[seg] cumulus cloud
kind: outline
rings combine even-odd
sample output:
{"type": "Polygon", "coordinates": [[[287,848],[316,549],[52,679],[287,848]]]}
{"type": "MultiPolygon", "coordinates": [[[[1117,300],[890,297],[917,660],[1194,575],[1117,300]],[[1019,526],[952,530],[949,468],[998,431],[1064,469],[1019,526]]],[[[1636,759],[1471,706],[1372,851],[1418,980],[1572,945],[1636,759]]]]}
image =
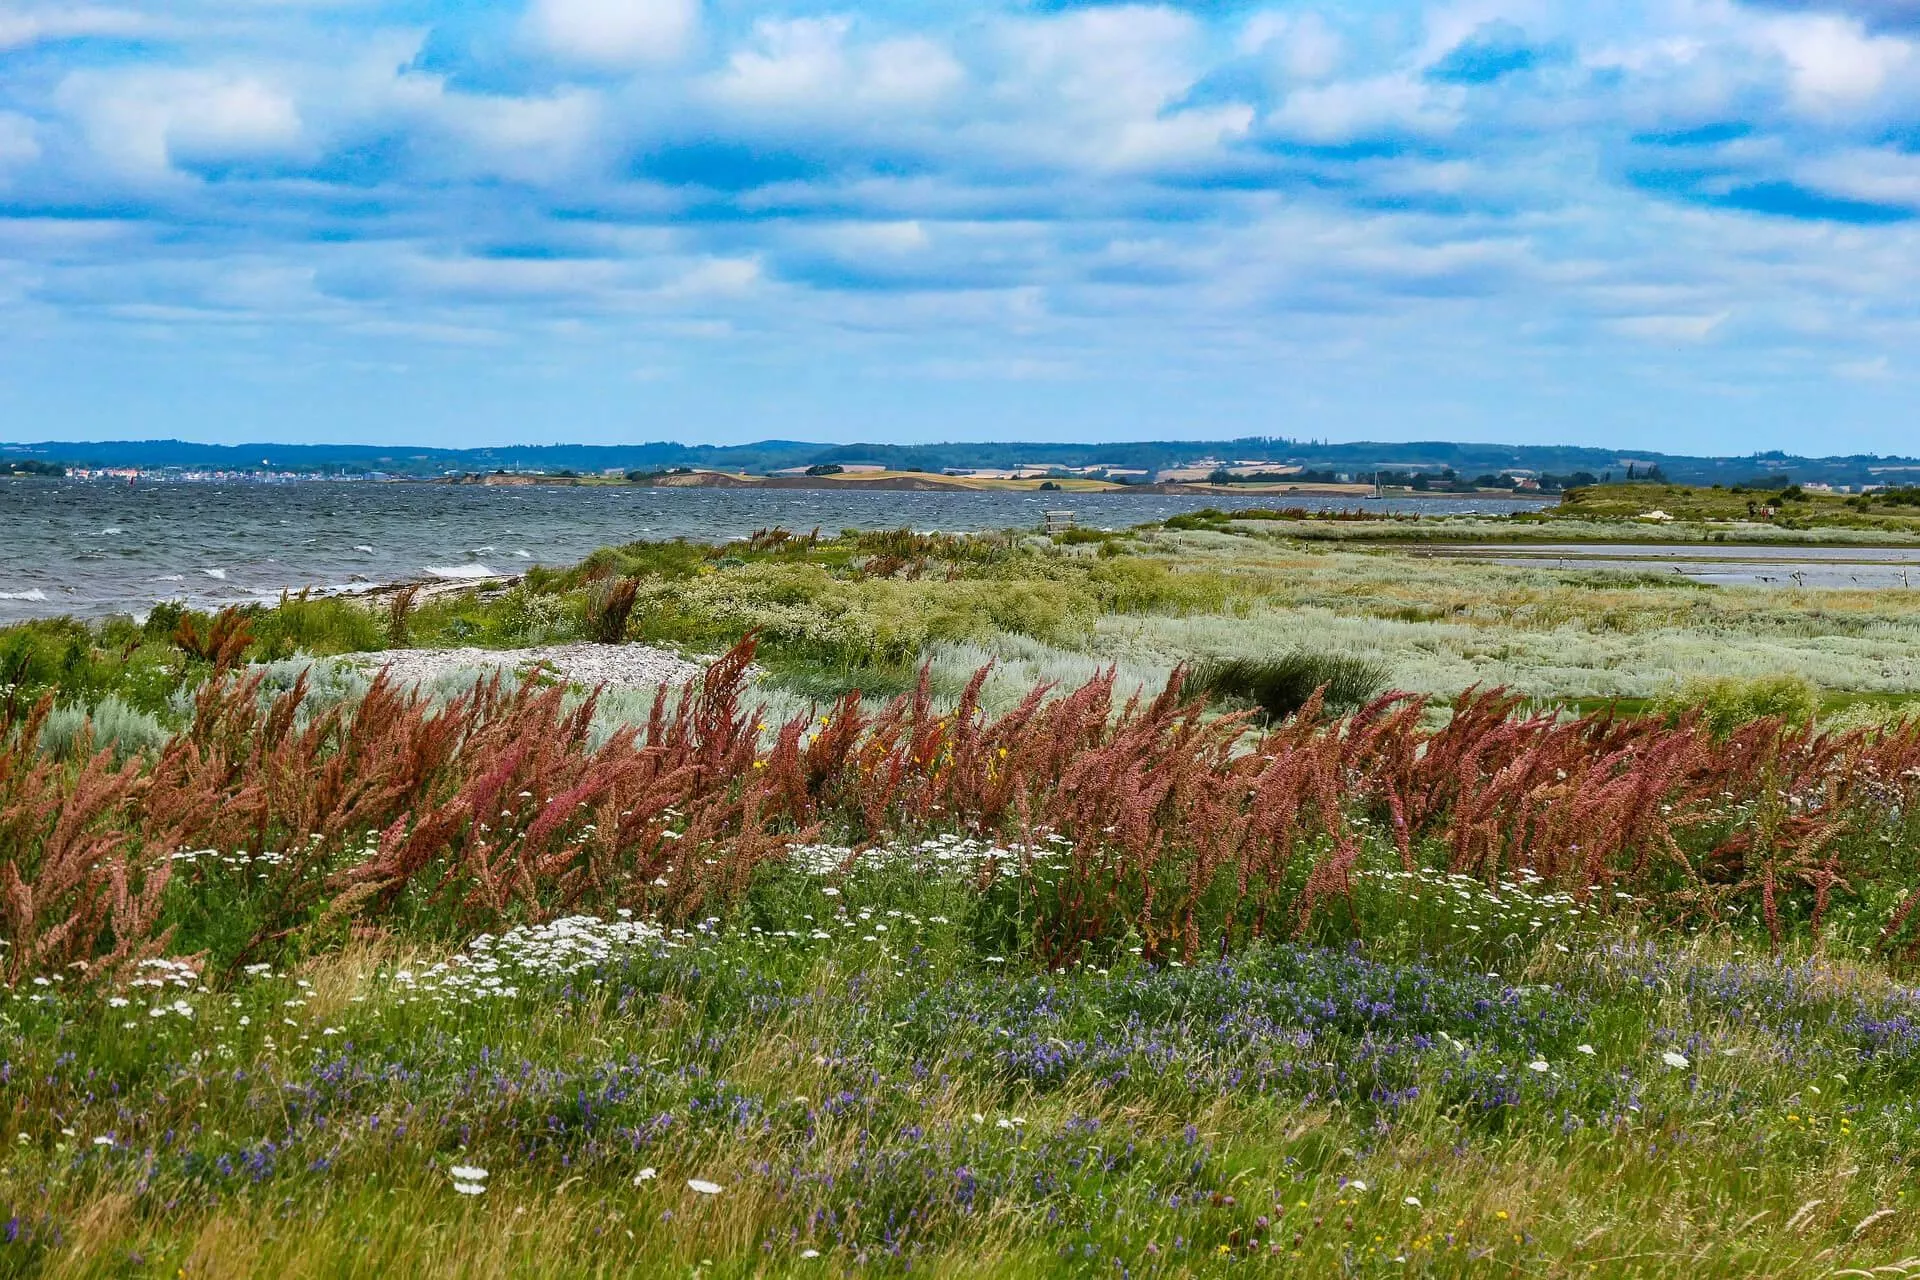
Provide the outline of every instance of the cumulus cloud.
{"type": "Polygon", "coordinates": [[[814,114],[848,108],[895,110],[930,104],[950,93],[965,77],[960,64],[936,42],[922,37],[887,38],[863,43],[852,40],[853,21],[843,15],[818,18],[756,22],[747,44],[730,54],[726,68],[712,80],[712,91],[720,100],[736,106],[814,114]]]}
{"type": "Polygon", "coordinates": [[[700,22],[700,0],[533,0],[526,16],[526,30],[547,51],[567,61],[594,67],[616,67],[673,61],[688,49],[700,22]]]}
{"type": "Polygon", "coordinates": [[[1818,113],[1867,106],[1898,78],[1912,74],[1920,65],[1914,43],[1900,37],[1869,33],[1858,19],[1827,14],[1807,14],[1780,17],[1763,25],[1764,35],[1790,69],[1791,94],[1800,107],[1818,113]]]}
{"type": "Polygon", "coordinates": [[[284,154],[293,151],[301,141],[301,121],[293,97],[284,87],[259,74],[239,70],[77,71],[61,81],[53,100],[78,122],[95,156],[109,166],[134,176],[158,176],[192,164],[284,154]]]}

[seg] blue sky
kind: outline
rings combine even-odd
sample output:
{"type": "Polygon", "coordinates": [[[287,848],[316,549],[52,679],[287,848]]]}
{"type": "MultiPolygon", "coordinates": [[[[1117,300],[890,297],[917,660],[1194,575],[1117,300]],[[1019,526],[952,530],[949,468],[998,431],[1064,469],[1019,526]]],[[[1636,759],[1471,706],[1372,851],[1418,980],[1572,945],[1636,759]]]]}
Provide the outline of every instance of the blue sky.
{"type": "Polygon", "coordinates": [[[1608,444],[1682,452],[1920,452],[1920,0],[1483,0],[1335,3],[747,3],[743,0],[167,0],[5,0],[0,28],[0,438],[151,437],[421,442],[1192,437],[1431,438],[1608,444]]]}

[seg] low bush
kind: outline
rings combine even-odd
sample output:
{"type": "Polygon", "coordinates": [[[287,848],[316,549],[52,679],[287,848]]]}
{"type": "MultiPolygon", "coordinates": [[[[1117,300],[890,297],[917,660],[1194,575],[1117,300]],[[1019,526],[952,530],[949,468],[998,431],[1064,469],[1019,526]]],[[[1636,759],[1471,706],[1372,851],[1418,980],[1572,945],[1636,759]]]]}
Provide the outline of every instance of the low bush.
{"type": "Polygon", "coordinates": [[[588,592],[585,615],[585,626],[589,639],[599,644],[618,644],[624,641],[629,620],[635,606],[638,579],[631,577],[604,579],[594,585],[588,592]]]}
{"type": "Polygon", "coordinates": [[[1211,699],[1246,704],[1256,711],[1259,718],[1269,722],[1283,720],[1299,712],[1319,690],[1323,705],[1330,709],[1355,710],[1372,700],[1386,684],[1387,672],[1383,665],[1354,657],[1298,652],[1271,659],[1215,659],[1200,664],[1193,673],[1191,686],[1211,699]]]}
{"type": "Polygon", "coordinates": [[[1698,712],[1704,725],[1717,737],[1725,738],[1744,725],[1772,717],[1797,726],[1811,723],[1819,712],[1821,693],[1813,683],[1796,675],[1783,674],[1747,679],[1728,677],[1695,678],[1657,700],[1652,710],[1672,723],[1693,712],[1698,712]]]}
{"type": "Polygon", "coordinates": [[[90,751],[109,749],[122,761],[137,753],[157,751],[173,736],[157,715],[134,708],[117,696],[109,695],[91,708],[71,705],[56,707],[47,714],[38,733],[39,750],[57,760],[67,760],[90,751]]]}

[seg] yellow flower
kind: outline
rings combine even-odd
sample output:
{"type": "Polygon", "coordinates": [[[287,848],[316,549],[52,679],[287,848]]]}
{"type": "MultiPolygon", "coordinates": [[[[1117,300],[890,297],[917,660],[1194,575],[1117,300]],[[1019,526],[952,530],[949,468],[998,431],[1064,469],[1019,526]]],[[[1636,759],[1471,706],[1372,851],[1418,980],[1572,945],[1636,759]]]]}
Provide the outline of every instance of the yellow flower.
{"type": "Polygon", "coordinates": [[[1507,1220],[1509,1216],[1507,1211],[1503,1210],[1496,1211],[1495,1217],[1499,1220],[1503,1221],[1507,1220]]]}

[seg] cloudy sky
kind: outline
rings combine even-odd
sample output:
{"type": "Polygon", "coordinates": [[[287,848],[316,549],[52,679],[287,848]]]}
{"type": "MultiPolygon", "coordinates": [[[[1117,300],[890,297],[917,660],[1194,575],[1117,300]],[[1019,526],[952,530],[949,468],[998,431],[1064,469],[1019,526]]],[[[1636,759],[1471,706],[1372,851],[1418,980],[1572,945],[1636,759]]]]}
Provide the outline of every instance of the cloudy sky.
{"type": "Polygon", "coordinates": [[[1491,0],[1141,5],[940,0],[768,4],[734,0],[274,0],[0,0],[0,439],[151,436],[465,444],[516,441],[1221,437],[1227,435],[1600,443],[1675,451],[1920,451],[1920,0],[1491,0]]]}

